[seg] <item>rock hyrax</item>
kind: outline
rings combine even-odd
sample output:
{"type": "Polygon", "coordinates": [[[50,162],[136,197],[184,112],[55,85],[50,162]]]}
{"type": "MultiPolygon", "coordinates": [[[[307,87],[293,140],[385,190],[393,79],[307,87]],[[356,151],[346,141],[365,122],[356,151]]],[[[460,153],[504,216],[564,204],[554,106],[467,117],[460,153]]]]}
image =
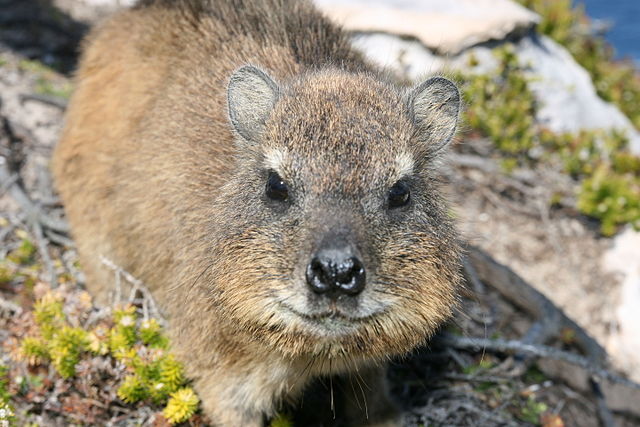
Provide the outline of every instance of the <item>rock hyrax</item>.
{"type": "Polygon", "coordinates": [[[361,389],[367,401],[367,411],[352,408],[344,415],[354,425],[380,425],[397,423],[393,406],[385,399],[384,361],[419,346],[452,311],[459,282],[459,245],[445,206],[438,193],[433,165],[454,135],[461,102],[456,86],[442,77],[430,78],[411,90],[399,88],[352,50],[344,33],[317,12],[307,0],[144,0],[95,28],[85,42],[63,134],[54,156],[53,172],[77,243],[90,292],[103,301],[113,282],[112,273],[100,262],[103,255],[146,282],[169,321],[173,347],[186,366],[211,420],[222,426],[258,426],[285,401],[294,401],[310,381],[321,376],[357,376],[368,384],[361,389]]]}

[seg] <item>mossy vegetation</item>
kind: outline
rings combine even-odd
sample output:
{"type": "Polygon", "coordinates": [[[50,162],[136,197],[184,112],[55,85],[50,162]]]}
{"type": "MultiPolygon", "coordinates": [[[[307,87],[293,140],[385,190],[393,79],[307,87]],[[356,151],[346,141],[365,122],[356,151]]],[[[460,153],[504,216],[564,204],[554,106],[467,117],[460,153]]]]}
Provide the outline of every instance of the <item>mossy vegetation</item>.
{"type": "Polygon", "coordinates": [[[294,423],[293,422],[292,417],[287,414],[282,413],[280,414],[279,414],[270,421],[269,427],[294,427],[294,423]]]}
{"type": "MultiPolygon", "coordinates": [[[[19,357],[30,365],[51,365],[64,380],[70,379],[78,374],[77,369],[81,360],[96,357],[105,357],[123,365],[127,373],[117,389],[117,395],[124,403],[133,404],[140,402],[164,407],[162,412],[167,421],[172,424],[184,422],[194,415],[198,409],[200,399],[188,385],[182,366],[168,351],[169,343],[158,321],[152,318],[141,319],[135,306],[129,305],[115,309],[110,317],[92,327],[74,326],[66,314],[67,311],[77,311],[74,319],[78,319],[77,307],[67,307],[67,302],[62,294],[49,291],[34,304],[32,315],[34,323],[30,334],[22,339],[20,344],[19,357]]],[[[84,308],[91,310],[90,300],[84,300],[84,308]]],[[[89,298],[83,293],[83,298],[89,298]]]]}
{"type": "Polygon", "coordinates": [[[581,185],[578,203],[578,208],[586,214],[601,220],[603,234],[610,235],[615,233],[619,224],[632,223],[636,229],[640,229],[640,179],[628,174],[618,174],[612,171],[606,166],[602,165],[595,171],[593,175],[583,181],[581,185]]]}
{"type": "Polygon", "coordinates": [[[37,255],[37,249],[25,230],[18,229],[14,232],[20,243],[13,249],[9,251],[4,259],[0,261],[0,285],[18,284],[22,286],[26,294],[32,293],[34,285],[37,282],[39,266],[36,261],[37,255]]]}
{"type": "MultiPolygon", "coordinates": [[[[31,408],[47,396],[59,393],[61,400],[69,399],[68,409],[59,413],[69,424],[78,425],[101,423],[109,418],[94,418],[96,396],[85,395],[86,378],[93,378],[100,390],[100,410],[107,411],[110,405],[135,407],[141,411],[152,411],[158,423],[201,425],[203,416],[199,412],[199,398],[190,386],[182,364],[170,353],[170,343],[159,320],[148,315],[138,306],[128,304],[109,309],[94,306],[88,293],[78,289],[73,279],[58,275],[59,282],[68,284],[53,290],[38,279],[43,267],[31,238],[25,230],[15,229],[15,246],[0,263],[0,284],[19,288],[24,294],[27,310],[11,328],[11,336],[19,338],[2,344],[13,359],[7,367],[0,362],[0,421],[7,421],[11,425],[30,425],[39,412],[31,413],[23,409],[26,400],[31,408]],[[15,408],[21,408],[18,415],[15,408]]],[[[273,418],[269,425],[273,427],[291,427],[293,423],[289,414],[283,413],[273,418]]]]}
{"type": "Polygon", "coordinates": [[[8,374],[9,370],[5,365],[0,364],[0,425],[11,425],[15,422],[14,409],[10,402],[10,397],[11,397],[8,386],[9,382],[8,374]]]}
{"type": "Polygon", "coordinates": [[[541,425],[541,419],[543,415],[547,412],[549,408],[545,403],[537,401],[534,395],[529,395],[527,399],[525,404],[521,406],[521,410],[516,415],[522,420],[528,423],[536,425],[541,425]]]}
{"type": "Polygon", "coordinates": [[[463,90],[469,103],[466,113],[466,117],[468,124],[490,138],[498,149],[508,156],[516,157],[521,156],[533,147],[535,140],[534,122],[536,107],[534,96],[528,89],[528,80],[522,72],[513,49],[509,46],[494,50],[500,65],[496,72],[491,74],[477,74],[466,77],[459,76],[459,80],[464,82],[463,90]]]}
{"type": "Polygon", "coordinates": [[[72,90],[72,85],[68,80],[58,78],[56,71],[52,68],[39,61],[33,60],[21,60],[18,65],[19,69],[32,73],[36,76],[34,88],[34,92],[40,95],[46,95],[64,99],[68,99],[70,97],[72,90]]]}
{"type": "MultiPolygon", "coordinates": [[[[121,377],[112,379],[117,385],[114,393],[123,403],[147,405],[163,408],[161,413],[170,424],[184,423],[198,411],[199,399],[189,386],[181,365],[169,351],[169,341],[157,319],[140,315],[140,309],[133,305],[119,306],[93,323],[87,323],[88,318],[99,313],[99,309],[92,305],[90,296],[86,292],[75,290],[75,283],[63,274],[58,277],[60,283],[70,283],[71,287],[53,291],[40,282],[38,276],[42,268],[37,256],[37,248],[26,231],[18,229],[15,233],[17,243],[0,262],[0,284],[21,287],[26,297],[37,296],[27,317],[22,320],[21,332],[14,356],[17,361],[21,361],[33,369],[44,366],[51,366],[66,384],[67,389],[73,388],[81,369],[85,375],[94,363],[100,365],[103,361],[115,367],[121,377]]],[[[7,369],[0,364],[0,420],[13,422],[15,418],[9,389],[13,386],[13,393],[27,394],[45,387],[41,377],[37,375],[19,375],[12,385],[7,369]]]]}
{"type": "Polygon", "coordinates": [[[29,240],[25,237],[18,248],[14,250],[8,255],[7,259],[17,264],[29,264],[33,262],[35,257],[36,249],[35,245],[29,240]]]}
{"type": "MultiPolygon", "coordinates": [[[[492,141],[499,155],[500,163],[505,171],[509,172],[519,165],[534,165],[541,161],[558,159],[566,172],[577,181],[577,208],[584,214],[600,220],[603,235],[613,235],[621,225],[628,224],[640,230],[640,159],[629,151],[627,138],[623,133],[612,131],[584,131],[577,134],[559,134],[551,132],[535,121],[538,106],[529,87],[531,79],[525,66],[520,64],[512,46],[508,44],[494,50],[498,65],[494,72],[482,74],[471,73],[457,77],[462,83],[462,90],[468,105],[465,117],[470,127],[492,141]]],[[[540,25],[544,31],[562,38],[576,23],[577,17],[564,16],[563,1],[549,5],[547,12],[551,14],[540,25]]],[[[472,57],[470,65],[474,66],[472,57]]]]}
{"type": "Polygon", "coordinates": [[[35,93],[42,95],[46,95],[64,99],[69,99],[71,95],[72,91],[72,85],[66,82],[64,83],[57,83],[52,81],[45,78],[38,78],[36,82],[35,89],[35,93]]]}

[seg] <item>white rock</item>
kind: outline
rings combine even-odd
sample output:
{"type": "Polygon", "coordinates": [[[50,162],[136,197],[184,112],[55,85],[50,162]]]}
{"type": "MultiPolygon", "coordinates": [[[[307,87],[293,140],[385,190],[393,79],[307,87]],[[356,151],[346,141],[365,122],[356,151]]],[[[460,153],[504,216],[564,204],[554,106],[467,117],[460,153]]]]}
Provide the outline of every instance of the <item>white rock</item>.
{"type": "Polygon", "coordinates": [[[394,35],[381,33],[357,34],[351,39],[354,47],[364,53],[373,62],[396,72],[401,76],[417,82],[425,75],[430,75],[442,72],[447,66],[447,60],[433,53],[418,41],[402,39],[394,35]]]}
{"type": "Polygon", "coordinates": [[[138,0],[51,0],[53,5],[66,13],[75,20],[84,23],[91,25],[110,15],[121,8],[132,6],[138,0]]]}
{"type": "Polygon", "coordinates": [[[613,247],[605,253],[602,260],[604,269],[612,273],[617,273],[622,278],[622,286],[619,305],[616,310],[616,316],[618,324],[607,344],[608,350],[612,357],[624,368],[628,371],[634,380],[640,381],[640,233],[628,228],[624,233],[619,234],[614,240],[613,247]]]}
{"type": "Polygon", "coordinates": [[[104,6],[117,7],[126,7],[134,5],[138,0],[78,0],[78,2],[84,3],[91,6],[104,7],[104,6]]]}
{"type": "Polygon", "coordinates": [[[503,39],[515,31],[522,31],[533,27],[539,19],[538,15],[510,0],[328,0],[314,0],[318,7],[332,19],[348,30],[360,32],[381,32],[408,35],[415,37],[430,48],[442,54],[456,54],[469,47],[486,41],[503,39]]]}
{"type": "Polygon", "coordinates": [[[629,120],[616,106],[601,99],[598,95],[588,72],[578,64],[567,50],[547,37],[534,35],[522,39],[517,45],[517,51],[520,62],[530,67],[532,80],[530,86],[541,106],[538,112],[538,120],[546,124],[552,130],[558,132],[574,132],[584,129],[617,129],[625,131],[630,140],[631,149],[635,154],[640,155],[640,135],[629,120]]]}

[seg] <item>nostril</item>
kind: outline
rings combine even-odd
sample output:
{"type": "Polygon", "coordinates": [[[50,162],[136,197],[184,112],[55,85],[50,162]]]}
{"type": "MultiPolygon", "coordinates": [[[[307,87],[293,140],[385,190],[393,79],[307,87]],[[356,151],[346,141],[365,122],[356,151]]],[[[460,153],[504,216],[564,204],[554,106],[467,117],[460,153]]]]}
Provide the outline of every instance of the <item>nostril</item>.
{"type": "Polygon", "coordinates": [[[345,261],[342,265],[342,270],[338,276],[337,285],[344,293],[351,295],[355,295],[361,292],[364,288],[366,281],[366,276],[365,269],[362,263],[358,258],[352,257],[345,261]]]}
{"type": "Polygon", "coordinates": [[[314,293],[322,294],[331,291],[334,296],[341,294],[355,295],[359,293],[364,289],[366,280],[366,275],[364,266],[358,258],[354,257],[344,258],[337,260],[329,258],[314,257],[307,266],[306,273],[306,281],[314,293]]]}
{"type": "Polygon", "coordinates": [[[330,265],[325,261],[321,261],[318,257],[314,257],[308,265],[306,271],[306,279],[308,284],[315,293],[324,293],[330,290],[332,286],[331,285],[332,280],[330,272],[330,265]]]}

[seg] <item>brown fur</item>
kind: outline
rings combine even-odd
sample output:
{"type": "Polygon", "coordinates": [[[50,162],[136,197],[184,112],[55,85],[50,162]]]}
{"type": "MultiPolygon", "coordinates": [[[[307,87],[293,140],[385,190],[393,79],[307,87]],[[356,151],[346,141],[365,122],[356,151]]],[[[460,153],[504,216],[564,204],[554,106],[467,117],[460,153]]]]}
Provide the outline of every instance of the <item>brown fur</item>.
{"type": "MultiPolygon", "coordinates": [[[[432,176],[434,155],[450,140],[458,110],[446,110],[458,96],[439,80],[407,93],[386,82],[350,48],[344,35],[316,12],[307,2],[294,0],[146,1],[97,27],[86,41],[62,139],[54,155],[54,173],[78,246],[89,289],[104,302],[114,280],[99,258],[103,255],[146,282],[169,320],[173,342],[212,420],[222,426],[257,426],[285,400],[295,399],[310,380],[320,375],[369,373],[370,382],[381,383],[379,363],[420,345],[451,312],[459,280],[457,242],[432,176]],[[367,288],[354,300],[340,300],[332,306],[310,294],[304,282],[304,268],[320,238],[342,229],[357,241],[367,268],[367,288]],[[253,127],[232,129],[227,113],[227,85],[234,70],[247,63],[259,65],[275,79],[273,105],[253,127]],[[290,207],[273,206],[263,197],[267,170],[275,169],[290,186],[290,207]],[[392,212],[383,208],[387,190],[403,176],[412,185],[411,205],[392,212]],[[335,315],[322,315],[330,308],[335,315]]],[[[373,404],[368,421],[361,412],[351,417],[353,424],[395,423],[392,406],[384,400],[384,384],[365,392],[373,404]]],[[[238,103],[253,118],[255,103],[238,103]]]]}

